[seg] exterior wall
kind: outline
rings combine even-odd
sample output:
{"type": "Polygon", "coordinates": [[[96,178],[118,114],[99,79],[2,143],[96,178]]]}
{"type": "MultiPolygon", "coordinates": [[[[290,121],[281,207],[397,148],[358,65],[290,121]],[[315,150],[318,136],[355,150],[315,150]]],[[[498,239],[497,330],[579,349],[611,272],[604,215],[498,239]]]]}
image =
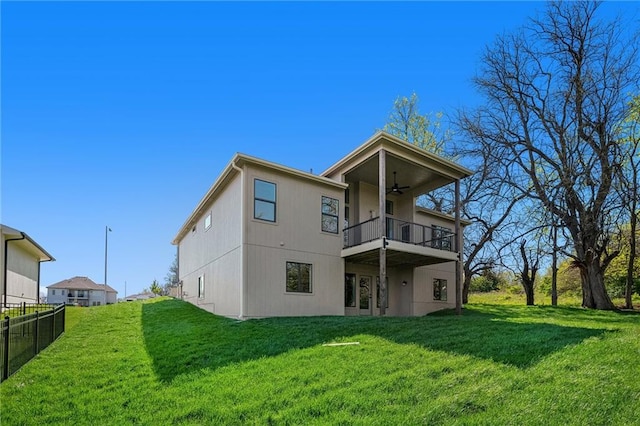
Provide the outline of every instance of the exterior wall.
{"type": "MultiPolygon", "coordinates": [[[[83,289],[79,290],[73,289],[62,289],[58,288],[54,289],[48,288],[47,303],[56,304],[64,303],[67,304],[78,304],[85,307],[96,306],[101,306],[105,304],[104,294],[104,290],[95,290],[83,289]],[[79,291],[84,297],[75,297],[69,298],[69,293],[77,295],[79,291]]],[[[117,302],[117,293],[109,291],[107,294],[106,304],[113,304],[117,302]]]]}
{"type": "Polygon", "coordinates": [[[344,219],[344,193],[342,189],[285,174],[274,170],[255,166],[247,166],[245,200],[247,208],[246,245],[246,317],[317,315],[344,315],[344,263],[341,257],[342,239],[341,229],[344,219]],[[272,223],[254,218],[254,179],[259,179],[276,184],[276,221],[272,223]],[[312,293],[286,292],[286,261],[312,264],[312,293]],[[322,232],[321,227],[321,196],[326,196],[339,200],[338,233],[322,232]]]}
{"type": "Polygon", "coordinates": [[[238,174],[228,185],[216,200],[206,207],[205,211],[198,219],[194,230],[190,231],[179,243],[179,278],[183,283],[183,299],[215,314],[232,317],[240,316],[241,278],[241,225],[242,221],[241,196],[241,179],[238,174]],[[198,277],[204,278],[204,297],[198,297],[198,277]],[[211,226],[205,230],[205,217],[211,213],[211,226]]]}
{"type": "MultiPolygon", "coordinates": [[[[400,267],[398,268],[388,268],[387,272],[388,282],[388,307],[386,311],[386,315],[391,316],[410,316],[412,307],[411,301],[412,295],[412,288],[411,284],[413,275],[413,268],[409,267],[400,267]],[[404,280],[407,284],[403,285],[404,280]]],[[[377,285],[379,274],[379,267],[370,265],[347,263],[345,267],[345,274],[351,273],[356,275],[356,285],[358,286],[362,276],[367,276],[372,278],[371,300],[370,305],[370,311],[361,310],[359,306],[360,291],[359,286],[356,290],[356,307],[345,307],[345,315],[356,315],[363,316],[372,315],[376,316],[380,314],[380,310],[378,304],[377,285]]]]}
{"type": "Polygon", "coordinates": [[[39,259],[14,243],[9,242],[7,252],[7,303],[20,303],[22,302],[35,303],[39,302],[38,276],[39,259]]]}
{"type": "Polygon", "coordinates": [[[455,262],[449,262],[415,268],[414,275],[414,280],[412,284],[413,300],[412,315],[419,316],[442,309],[450,309],[455,308],[455,262]],[[443,279],[447,280],[447,301],[434,300],[433,293],[433,279],[443,279]]]}
{"type": "Polygon", "coordinates": [[[58,304],[67,303],[68,293],[68,289],[53,289],[47,288],[47,303],[54,304],[58,304]]]}

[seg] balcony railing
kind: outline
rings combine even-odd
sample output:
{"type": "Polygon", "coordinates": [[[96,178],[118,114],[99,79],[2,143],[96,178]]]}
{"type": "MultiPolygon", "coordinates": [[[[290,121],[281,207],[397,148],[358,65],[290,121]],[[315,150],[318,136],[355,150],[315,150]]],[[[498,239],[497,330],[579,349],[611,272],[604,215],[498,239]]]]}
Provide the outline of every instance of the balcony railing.
{"type": "Polygon", "coordinates": [[[69,293],[68,295],[68,299],[88,299],[89,295],[88,293],[69,293]]]}
{"type": "MultiPolygon", "coordinates": [[[[435,226],[433,227],[386,217],[386,236],[388,240],[398,241],[411,244],[435,248],[447,251],[453,251],[453,238],[455,234],[447,228],[435,226]]],[[[376,217],[364,222],[348,227],[343,230],[344,248],[352,247],[381,238],[380,229],[380,218],[376,217]]]]}

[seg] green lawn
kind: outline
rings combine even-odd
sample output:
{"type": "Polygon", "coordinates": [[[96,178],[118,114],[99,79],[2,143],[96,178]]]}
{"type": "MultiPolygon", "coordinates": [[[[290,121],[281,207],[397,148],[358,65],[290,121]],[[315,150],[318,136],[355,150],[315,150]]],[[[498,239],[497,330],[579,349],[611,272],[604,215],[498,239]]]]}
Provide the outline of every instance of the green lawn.
{"type": "Polygon", "coordinates": [[[91,308],[69,308],[66,334],[0,386],[0,424],[5,425],[79,424],[104,425],[143,424],[157,425],[180,424],[398,424],[577,425],[640,424],[640,315],[633,313],[593,312],[571,307],[534,307],[499,305],[469,305],[461,318],[448,312],[419,318],[357,318],[331,317],[266,319],[241,322],[214,316],[186,303],[168,298],[91,308]],[[322,345],[337,342],[360,344],[337,346],[322,345]]]}

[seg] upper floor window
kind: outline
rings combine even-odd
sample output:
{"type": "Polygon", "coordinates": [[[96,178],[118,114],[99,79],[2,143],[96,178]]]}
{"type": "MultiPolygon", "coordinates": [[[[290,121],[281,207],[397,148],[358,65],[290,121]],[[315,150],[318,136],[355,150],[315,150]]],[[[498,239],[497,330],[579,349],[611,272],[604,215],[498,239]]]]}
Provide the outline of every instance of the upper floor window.
{"type": "Polygon", "coordinates": [[[330,197],[322,196],[322,231],[338,234],[339,207],[339,200],[330,197]]]}
{"type": "Polygon", "coordinates": [[[432,237],[431,244],[433,248],[439,248],[437,249],[452,251],[452,234],[453,236],[452,229],[440,226],[434,225],[432,227],[432,237]]]}
{"type": "Polygon", "coordinates": [[[286,291],[289,292],[311,293],[312,289],[311,285],[312,283],[312,265],[310,264],[293,262],[286,262],[286,291]]]}
{"type": "Polygon", "coordinates": [[[276,185],[277,184],[257,179],[254,180],[254,218],[257,219],[272,222],[276,222],[276,185]]]}
{"type": "Polygon", "coordinates": [[[211,213],[208,213],[206,217],[205,216],[204,225],[205,230],[209,229],[211,227],[212,217],[211,213]]]}

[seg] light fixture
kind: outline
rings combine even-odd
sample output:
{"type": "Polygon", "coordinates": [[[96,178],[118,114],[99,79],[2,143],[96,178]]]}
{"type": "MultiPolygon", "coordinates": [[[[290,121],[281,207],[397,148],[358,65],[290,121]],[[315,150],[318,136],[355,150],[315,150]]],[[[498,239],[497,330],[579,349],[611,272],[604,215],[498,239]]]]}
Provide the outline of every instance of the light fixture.
{"type": "Polygon", "coordinates": [[[405,280],[402,281],[402,286],[406,286],[407,285],[407,281],[405,280]]]}

